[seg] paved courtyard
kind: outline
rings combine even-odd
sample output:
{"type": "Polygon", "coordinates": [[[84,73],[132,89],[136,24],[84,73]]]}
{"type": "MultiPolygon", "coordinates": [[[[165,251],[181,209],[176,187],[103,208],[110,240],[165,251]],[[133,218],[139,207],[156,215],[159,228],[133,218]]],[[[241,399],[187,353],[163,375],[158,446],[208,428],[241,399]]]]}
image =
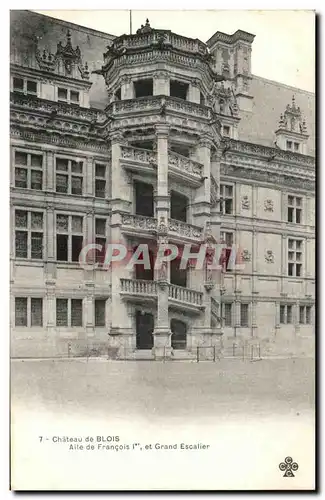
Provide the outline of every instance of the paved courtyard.
{"type": "Polygon", "coordinates": [[[131,415],[146,419],[169,417],[186,417],[195,419],[199,417],[228,416],[246,414],[266,416],[272,414],[300,414],[312,410],[314,405],[314,359],[271,359],[251,362],[232,359],[203,363],[131,361],[77,360],[13,360],[11,366],[12,404],[25,404],[30,408],[41,407],[50,411],[75,412],[96,415],[109,414],[110,416],[131,415]]]}

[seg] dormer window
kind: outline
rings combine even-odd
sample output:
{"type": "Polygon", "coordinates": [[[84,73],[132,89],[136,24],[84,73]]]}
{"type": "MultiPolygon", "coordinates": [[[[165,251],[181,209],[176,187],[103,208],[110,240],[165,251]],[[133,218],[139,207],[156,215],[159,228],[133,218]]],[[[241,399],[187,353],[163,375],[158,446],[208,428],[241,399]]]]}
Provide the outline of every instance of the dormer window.
{"type": "Polygon", "coordinates": [[[24,92],[24,80],[20,78],[13,78],[13,88],[14,92],[16,91],[20,92],[24,92]]]}
{"type": "Polygon", "coordinates": [[[66,89],[67,88],[60,88],[59,86],[57,95],[58,97],[58,102],[66,102],[66,103],[79,105],[80,103],[79,99],[80,99],[78,91],[66,89]]]}
{"type": "Polygon", "coordinates": [[[68,99],[68,90],[63,88],[58,88],[58,101],[65,101],[65,103],[68,99]]]}
{"type": "Polygon", "coordinates": [[[71,102],[79,104],[79,92],[75,91],[71,91],[70,94],[70,100],[71,102]]]}
{"type": "Polygon", "coordinates": [[[22,93],[26,95],[33,95],[37,96],[37,82],[35,81],[17,77],[13,77],[13,91],[22,93]]]}

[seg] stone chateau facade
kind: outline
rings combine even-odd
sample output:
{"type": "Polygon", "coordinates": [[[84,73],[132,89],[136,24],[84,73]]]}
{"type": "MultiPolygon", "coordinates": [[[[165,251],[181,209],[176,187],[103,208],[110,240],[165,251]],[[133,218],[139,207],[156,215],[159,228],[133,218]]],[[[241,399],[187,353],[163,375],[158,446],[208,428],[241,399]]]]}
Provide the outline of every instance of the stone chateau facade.
{"type": "Polygon", "coordinates": [[[150,26],[149,20],[133,34],[117,37],[26,11],[11,11],[11,84],[10,103],[11,135],[11,349],[13,357],[29,357],[102,355],[123,358],[192,358],[226,354],[227,349],[258,347],[262,355],[295,354],[311,354],[314,342],[315,182],[313,94],[251,75],[251,58],[254,36],[240,29],[231,35],[217,31],[206,43],[150,26]],[[194,248],[222,241],[237,248],[242,269],[231,268],[228,248],[222,253],[222,271],[197,270],[192,263],[182,271],[177,258],[160,271],[138,267],[132,271],[121,265],[107,269],[102,264],[102,251],[93,255],[94,269],[82,269],[78,262],[80,250],[88,243],[120,242],[133,251],[142,243],[148,243],[154,257],[156,245],[176,244],[181,251],[186,243],[194,248]]]}

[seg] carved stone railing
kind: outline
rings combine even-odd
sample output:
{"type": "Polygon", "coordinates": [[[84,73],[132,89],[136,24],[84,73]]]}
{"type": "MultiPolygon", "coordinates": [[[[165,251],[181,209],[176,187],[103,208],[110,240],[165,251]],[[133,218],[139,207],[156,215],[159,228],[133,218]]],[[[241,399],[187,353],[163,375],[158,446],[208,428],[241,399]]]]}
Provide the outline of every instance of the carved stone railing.
{"type": "Polygon", "coordinates": [[[203,293],[198,291],[175,285],[171,284],[169,286],[169,298],[172,299],[191,304],[197,306],[202,306],[203,302],[203,293]]]}
{"type": "Polygon", "coordinates": [[[157,157],[156,153],[151,150],[144,149],[140,148],[135,148],[128,146],[123,146],[125,145],[121,146],[121,158],[129,160],[142,162],[146,163],[150,163],[152,164],[157,162],[157,157]]]}
{"type": "Polygon", "coordinates": [[[197,177],[202,177],[203,173],[203,166],[201,163],[197,162],[175,152],[169,151],[168,154],[168,162],[169,168],[176,168],[180,170],[184,173],[199,176],[197,177]]]}
{"type": "Polygon", "coordinates": [[[109,116],[113,115],[115,116],[124,115],[132,113],[153,112],[159,113],[163,108],[184,114],[188,119],[189,117],[196,118],[204,118],[207,120],[211,120],[213,112],[212,112],[211,108],[175,97],[167,96],[149,96],[139,98],[115,101],[108,105],[105,111],[109,116]]]}
{"type": "Polygon", "coordinates": [[[200,117],[208,119],[212,119],[212,112],[211,108],[176,97],[165,96],[166,102],[166,109],[183,112],[191,116],[200,117]]]}
{"type": "Polygon", "coordinates": [[[122,217],[122,225],[126,227],[130,227],[134,229],[143,230],[156,230],[157,228],[157,219],[155,218],[146,216],[129,214],[123,214],[122,217]]]}
{"type": "Polygon", "coordinates": [[[203,232],[204,232],[203,228],[190,224],[180,221],[173,219],[169,219],[168,224],[168,232],[173,233],[175,233],[180,236],[192,238],[201,239],[203,238],[203,232]]]}
{"type": "Polygon", "coordinates": [[[122,278],[120,279],[121,287],[121,292],[131,294],[135,294],[155,296],[157,293],[157,284],[155,281],[143,280],[136,280],[130,279],[122,278]]]}
{"type": "Polygon", "coordinates": [[[194,54],[199,54],[203,56],[208,54],[206,45],[198,39],[193,39],[181,36],[166,30],[158,30],[154,29],[151,32],[131,35],[123,35],[117,38],[113,41],[112,48],[104,56],[104,65],[111,59],[113,53],[123,52],[123,49],[138,49],[158,45],[162,47],[165,46],[194,54]]]}
{"type": "Polygon", "coordinates": [[[72,118],[84,120],[92,122],[103,123],[107,120],[106,114],[102,111],[91,108],[86,108],[66,103],[56,102],[45,99],[41,99],[34,96],[26,96],[20,93],[12,92],[10,95],[10,104],[16,106],[30,110],[45,112],[53,115],[54,113],[59,116],[71,117],[72,118]]]}

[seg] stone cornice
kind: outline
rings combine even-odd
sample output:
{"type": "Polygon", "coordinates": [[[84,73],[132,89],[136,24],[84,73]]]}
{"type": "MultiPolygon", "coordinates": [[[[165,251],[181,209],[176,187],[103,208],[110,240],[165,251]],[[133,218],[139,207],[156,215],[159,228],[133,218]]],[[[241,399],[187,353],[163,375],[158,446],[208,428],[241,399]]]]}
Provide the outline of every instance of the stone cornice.
{"type": "Polygon", "coordinates": [[[232,152],[258,157],[264,160],[270,161],[283,162],[299,165],[303,165],[307,168],[314,170],[315,168],[315,158],[310,156],[304,155],[266,146],[232,139],[226,139],[222,141],[222,143],[225,153],[232,152]]]}
{"type": "Polygon", "coordinates": [[[249,33],[242,30],[237,30],[236,32],[231,35],[221,32],[217,31],[206,43],[208,47],[210,47],[215,43],[219,41],[228,44],[233,44],[238,41],[243,41],[251,44],[254,41],[255,35],[249,33]]]}
{"type": "Polygon", "coordinates": [[[306,178],[300,177],[299,178],[292,175],[286,175],[280,171],[276,173],[265,170],[265,168],[258,168],[243,167],[221,164],[220,176],[227,178],[227,179],[231,177],[246,180],[254,180],[259,182],[288,187],[295,187],[299,186],[300,189],[315,192],[315,181],[306,178]]]}

